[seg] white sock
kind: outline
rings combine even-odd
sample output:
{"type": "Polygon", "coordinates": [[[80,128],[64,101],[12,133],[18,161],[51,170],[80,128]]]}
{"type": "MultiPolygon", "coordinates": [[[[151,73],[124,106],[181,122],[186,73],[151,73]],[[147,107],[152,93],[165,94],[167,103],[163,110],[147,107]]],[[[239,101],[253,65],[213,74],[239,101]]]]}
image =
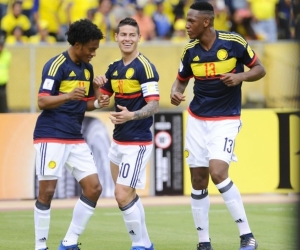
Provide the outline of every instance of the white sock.
{"type": "Polygon", "coordinates": [[[201,190],[196,190],[192,188],[191,199],[191,205],[194,222],[198,233],[199,242],[210,242],[209,235],[209,219],[208,214],[210,206],[210,202],[208,193],[207,189],[201,190]]]}
{"type": "Polygon", "coordinates": [[[127,205],[125,209],[121,208],[124,221],[129,234],[132,241],[132,246],[144,246],[143,243],[142,235],[141,218],[141,213],[138,207],[135,202],[136,201],[132,201],[131,203],[127,205]],[[129,205],[128,209],[127,207],[129,205]]]}
{"type": "Polygon", "coordinates": [[[38,209],[35,205],[34,210],[34,214],[35,234],[35,250],[42,249],[46,248],[46,242],[48,239],[49,230],[50,224],[50,209],[44,210],[42,210],[38,209]]]}
{"type": "Polygon", "coordinates": [[[89,220],[93,214],[95,208],[90,206],[82,200],[82,195],[81,197],[77,202],[74,208],[73,213],[72,221],[71,222],[68,230],[65,236],[63,241],[63,245],[68,246],[77,244],[79,236],[83,233],[89,220]]]}
{"type": "Polygon", "coordinates": [[[146,225],[145,218],[145,214],[143,204],[141,202],[140,198],[138,197],[136,204],[140,211],[141,217],[141,222],[142,236],[142,240],[144,244],[143,246],[146,246],[144,247],[149,248],[151,245],[152,244],[149,237],[146,225]]]}
{"type": "Polygon", "coordinates": [[[232,182],[230,178],[227,178],[227,179],[220,183],[216,185],[220,192],[231,215],[238,227],[241,236],[242,235],[246,234],[251,233],[251,232],[245,211],[241,196],[239,191],[235,184],[232,182]]]}

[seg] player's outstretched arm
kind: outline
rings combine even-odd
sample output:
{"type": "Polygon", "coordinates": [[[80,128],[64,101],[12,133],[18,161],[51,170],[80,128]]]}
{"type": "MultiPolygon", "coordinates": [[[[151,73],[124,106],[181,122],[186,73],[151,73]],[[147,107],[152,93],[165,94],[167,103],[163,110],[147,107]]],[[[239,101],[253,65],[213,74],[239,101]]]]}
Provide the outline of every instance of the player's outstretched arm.
{"type": "Polygon", "coordinates": [[[68,101],[73,100],[79,100],[85,97],[85,87],[77,87],[79,88],[75,88],[72,92],[56,96],[39,96],[38,99],[38,106],[41,110],[48,109],[52,109],[56,108],[60,106],[68,101]]]}
{"type": "Polygon", "coordinates": [[[130,120],[138,120],[147,118],[158,112],[159,106],[159,101],[155,100],[152,100],[147,103],[144,107],[139,110],[130,112],[126,107],[118,105],[117,106],[120,110],[120,112],[111,112],[110,114],[110,118],[113,124],[121,124],[126,122],[130,120]]]}
{"type": "Polygon", "coordinates": [[[186,88],[189,81],[189,80],[182,81],[177,78],[176,78],[172,86],[171,91],[170,97],[171,99],[171,104],[177,106],[183,101],[185,101],[185,96],[183,94],[186,88]]]}

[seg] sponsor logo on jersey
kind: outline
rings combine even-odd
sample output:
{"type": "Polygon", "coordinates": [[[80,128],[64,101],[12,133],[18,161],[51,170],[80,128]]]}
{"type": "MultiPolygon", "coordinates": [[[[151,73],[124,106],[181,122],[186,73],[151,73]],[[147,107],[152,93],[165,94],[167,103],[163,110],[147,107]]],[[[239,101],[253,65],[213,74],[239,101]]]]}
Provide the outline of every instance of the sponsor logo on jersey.
{"type": "Polygon", "coordinates": [[[76,75],[74,71],[72,71],[69,75],[69,77],[75,77],[76,75]]]}

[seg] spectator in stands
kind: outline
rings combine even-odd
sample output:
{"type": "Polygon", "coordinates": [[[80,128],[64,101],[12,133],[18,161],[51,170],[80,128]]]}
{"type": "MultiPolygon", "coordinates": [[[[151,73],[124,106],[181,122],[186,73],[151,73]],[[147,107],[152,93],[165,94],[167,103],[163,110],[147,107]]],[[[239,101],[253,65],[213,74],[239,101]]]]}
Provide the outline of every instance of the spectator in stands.
{"type": "Polygon", "coordinates": [[[268,42],[273,42],[277,41],[277,34],[276,11],[276,6],[279,1],[280,0],[247,0],[248,2],[253,15],[254,21],[253,26],[256,33],[258,37],[258,39],[268,42]]]}
{"type": "Polygon", "coordinates": [[[144,10],[144,5],[136,4],[135,10],[136,10],[135,14],[131,16],[132,18],[136,20],[140,28],[141,40],[142,41],[148,41],[152,40],[156,38],[155,29],[155,25],[151,17],[145,15],[144,10]]]}
{"type": "Polygon", "coordinates": [[[0,0],[0,22],[5,15],[6,15],[7,11],[8,4],[9,0],[0,0]]]}
{"type": "Polygon", "coordinates": [[[167,15],[164,14],[164,6],[163,4],[164,0],[155,0],[156,4],[156,11],[153,13],[152,18],[155,25],[156,37],[159,39],[166,40],[170,39],[172,32],[172,26],[170,21],[167,16],[167,15]]]}
{"type": "Polygon", "coordinates": [[[257,36],[254,30],[253,25],[253,16],[251,11],[247,2],[247,0],[225,0],[225,3],[228,7],[231,14],[231,26],[230,30],[234,32],[236,32],[242,35],[248,40],[256,40],[257,36]]]}
{"type": "Polygon", "coordinates": [[[6,88],[9,78],[9,70],[11,59],[11,54],[5,47],[5,35],[1,33],[0,36],[0,113],[7,113],[8,111],[7,97],[6,88]]]}
{"type": "Polygon", "coordinates": [[[189,37],[187,36],[186,27],[185,29],[186,22],[187,21],[183,19],[179,19],[175,21],[174,26],[174,31],[172,35],[171,41],[174,43],[187,43],[189,41],[189,37]]]}
{"type": "Polygon", "coordinates": [[[21,27],[17,26],[16,26],[13,31],[12,34],[7,36],[6,40],[6,44],[11,45],[23,45],[28,43],[29,38],[23,34],[23,31],[21,27]]]}
{"type": "Polygon", "coordinates": [[[300,1],[298,0],[294,0],[292,3],[293,24],[294,26],[293,32],[293,36],[295,39],[300,41],[300,1]]]}
{"type": "Polygon", "coordinates": [[[40,20],[44,20],[42,22],[46,21],[48,23],[47,26],[48,31],[49,35],[54,37],[57,40],[60,29],[60,25],[58,16],[59,10],[60,9],[62,4],[62,0],[57,1],[41,0],[35,0],[34,3],[34,7],[33,9],[35,22],[37,26],[36,29],[39,33],[39,29],[38,25],[40,22],[40,20]]]}
{"type": "Polygon", "coordinates": [[[103,33],[105,37],[104,40],[107,41],[114,41],[114,31],[113,33],[112,27],[117,26],[115,18],[116,19],[113,13],[111,12],[112,8],[112,1],[110,0],[99,0],[99,5],[94,14],[92,22],[96,24],[103,33]]]}
{"type": "Polygon", "coordinates": [[[225,4],[224,0],[210,0],[212,1],[208,1],[213,5],[215,11],[214,26],[216,30],[218,30],[229,31],[230,29],[230,23],[229,25],[230,17],[230,13],[228,8],[225,4]]]}
{"type": "Polygon", "coordinates": [[[56,39],[54,36],[50,36],[49,33],[48,29],[49,25],[48,21],[44,20],[39,20],[37,24],[37,28],[38,32],[37,34],[32,36],[29,38],[29,42],[33,44],[52,44],[56,43],[56,39]]]}
{"type": "Polygon", "coordinates": [[[292,16],[292,1],[290,0],[279,0],[277,12],[278,13],[277,18],[278,38],[279,39],[291,39],[291,34],[292,16]]]}
{"type": "MultiPolygon", "coordinates": [[[[69,3],[66,10],[66,13],[68,17],[68,23],[73,23],[73,22],[87,17],[88,10],[92,9],[96,9],[98,6],[98,0],[68,0],[69,3]]],[[[51,2],[53,1],[45,0],[51,2]]]]}
{"type": "Polygon", "coordinates": [[[25,16],[22,12],[22,2],[20,1],[15,1],[12,5],[12,11],[7,13],[3,18],[1,21],[1,29],[5,32],[7,36],[12,34],[12,32],[16,26],[20,26],[23,31],[25,35],[30,36],[29,32],[31,27],[31,23],[27,16],[25,16]]]}

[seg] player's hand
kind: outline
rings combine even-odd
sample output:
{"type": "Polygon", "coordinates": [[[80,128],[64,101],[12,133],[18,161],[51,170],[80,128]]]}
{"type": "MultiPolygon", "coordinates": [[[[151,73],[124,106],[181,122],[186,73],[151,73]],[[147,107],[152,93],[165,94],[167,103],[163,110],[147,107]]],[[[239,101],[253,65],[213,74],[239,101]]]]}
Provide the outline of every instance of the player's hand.
{"type": "Polygon", "coordinates": [[[185,97],[182,93],[178,92],[173,92],[175,93],[171,93],[171,104],[176,105],[174,106],[178,106],[182,101],[185,101],[185,97]]]}
{"type": "Polygon", "coordinates": [[[134,113],[129,111],[128,110],[127,108],[123,106],[117,105],[117,106],[120,110],[120,112],[111,112],[109,117],[112,123],[115,124],[122,124],[132,119],[134,115],[134,113]]]}
{"type": "Polygon", "coordinates": [[[226,73],[227,74],[222,74],[220,78],[220,80],[222,80],[226,86],[231,87],[235,86],[241,83],[243,80],[240,74],[226,73]]]}
{"type": "Polygon", "coordinates": [[[110,102],[110,97],[107,95],[101,95],[100,97],[99,95],[98,101],[99,105],[101,108],[108,107],[110,102]]]}
{"type": "Polygon", "coordinates": [[[71,100],[80,100],[85,97],[86,89],[85,87],[78,87],[76,88],[71,92],[66,95],[68,95],[68,99],[71,100]]]}
{"type": "Polygon", "coordinates": [[[99,87],[99,88],[103,86],[104,86],[104,85],[107,81],[107,77],[106,79],[105,75],[101,76],[96,76],[93,80],[93,84],[99,87]]]}

